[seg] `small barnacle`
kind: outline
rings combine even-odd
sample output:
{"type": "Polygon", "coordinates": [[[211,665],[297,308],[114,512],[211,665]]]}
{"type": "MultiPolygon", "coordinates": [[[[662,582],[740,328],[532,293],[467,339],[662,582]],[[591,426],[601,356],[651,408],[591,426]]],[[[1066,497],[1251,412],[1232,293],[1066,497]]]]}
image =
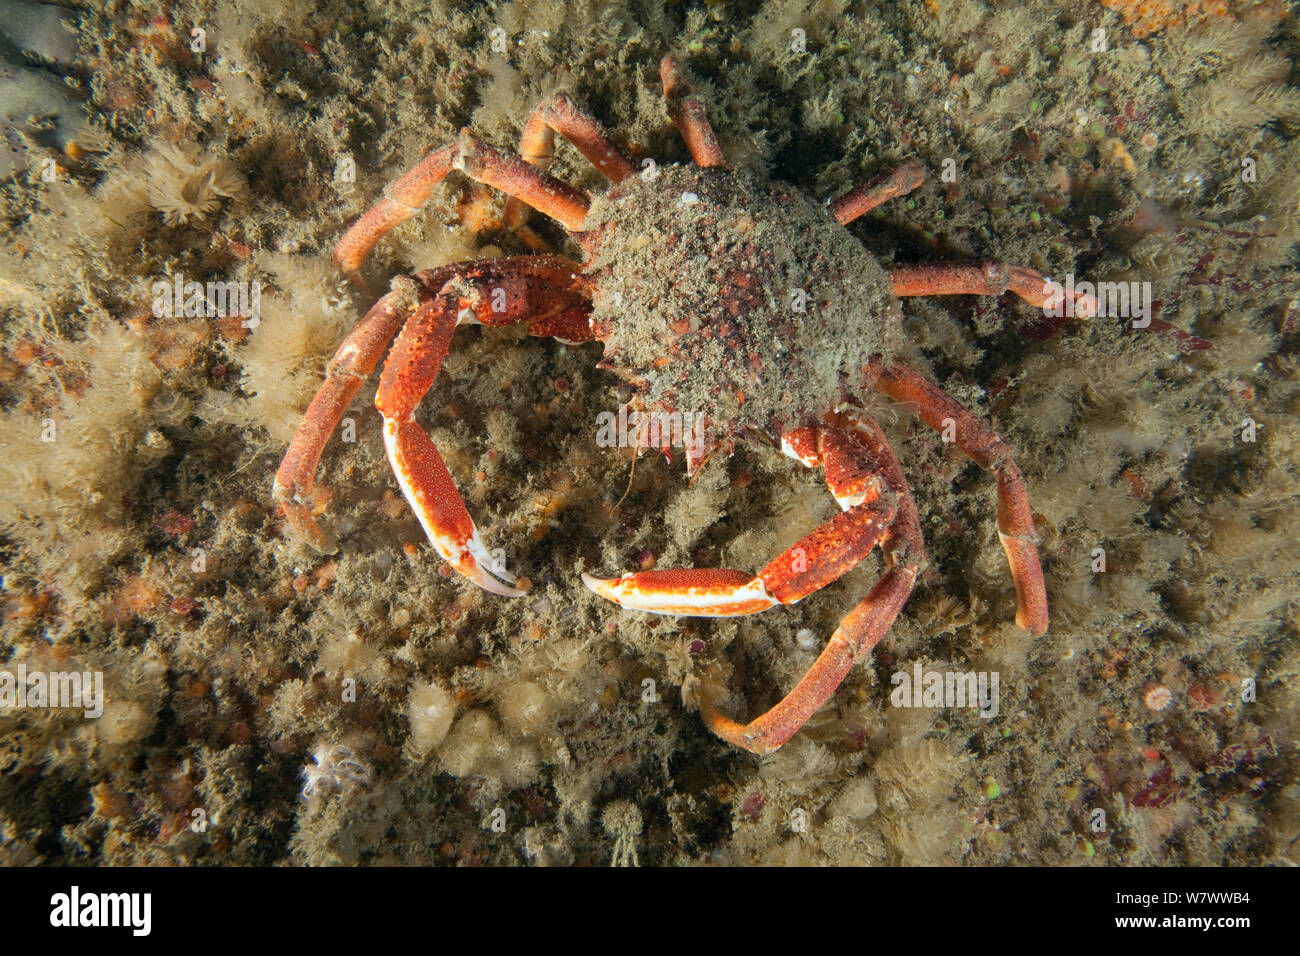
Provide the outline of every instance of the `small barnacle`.
{"type": "Polygon", "coordinates": [[[325,794],[347,792],[358,786],[369,787],[371,782],[371,772],[347,746],[318,744],[311,754],[314,765],[309,765],[302,770],[305,781],[301,796],[308,799],[325,794]]]}
{"type": "Polygon", "coordinates": [[[226,159],[212,159],[194,147],[162,144],[148,158],[148,198],[151,206],[163,213],[166,225],[177,225],[204,218],[216,211],[222,198],[242,198],[247,193],[245,180],[226,159]]]}

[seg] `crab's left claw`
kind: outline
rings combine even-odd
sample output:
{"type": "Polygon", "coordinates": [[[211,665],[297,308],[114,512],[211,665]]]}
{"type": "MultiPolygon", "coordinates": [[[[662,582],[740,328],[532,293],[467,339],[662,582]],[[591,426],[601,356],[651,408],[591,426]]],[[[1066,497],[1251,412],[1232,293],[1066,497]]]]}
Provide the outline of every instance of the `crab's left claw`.
{"type": "Polygon", "coordinates": [[[769,593],[763,579],[740,571],[725,569],[684,569],[642,572],[613,579],[600,579],[586,573],[582,575],[584,583],[592,592],[624,608],[668,615],[709,616],[730,616],[754,613],[776,605],[779,601],[769,593]]]}
{"type": "MultiPolygon", "coordinates": [[[[606,580],[583,573],[584,584],[595,593],[624,608],[668,615],[719,617],[752,614],[780,604],[793,604],[839,577],[865,557],[881,539],[895,514],[893,502],[875,497],[874,485],[853,503],[845,502],[847,510],[819,527],[777,557],[756,575],[730,569],[680,569],[647,571],[606,580]]],[[[839,491],[847,494],[848,479],[832,482],[839,491]]],[[[836,464],[832,462],[832,474],[840,477],[836,464]]]]}
{"type": "Polygon", "coordinates": [[[828,487],[843,510],[776,557],[756,575],[728,569],[646,571],[606,581],[584,574],[584,582],[593,592],[623,607],[656,613],[697,616],[725,616],[755,613],[778,604],[791,605],[843,575],[882,543],[888,555],[889,568],[864,600],[842,622],[800,682],[767,713],[747,723],[734,720],[719,709],[720,700],[708,695],[695,698],[708,728],[724,740],[757,754],[769,754],[790,739],[835,691],[855,662],[866,656],[889,629],[911,591],[925,557],[915,507],[895,456],[877,427],[855,427],[852,432],[829,422],[827,426],[796,428],[782,434],[784,451],[809,467],[824,467],[828,487]]]}

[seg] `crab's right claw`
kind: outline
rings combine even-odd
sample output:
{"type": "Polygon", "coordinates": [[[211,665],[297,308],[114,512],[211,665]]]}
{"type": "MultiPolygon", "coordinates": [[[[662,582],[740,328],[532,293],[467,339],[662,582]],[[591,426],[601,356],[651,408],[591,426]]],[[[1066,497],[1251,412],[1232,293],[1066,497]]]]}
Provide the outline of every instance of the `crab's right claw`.
{"type": "Polygon", "coordinates": [[[424,529],[429,540],[448,563],[468,579],[489,592],[508,597],[518,597],[527,593],[512,586],[516,579],[503,568],[486,548],[456,489],[441,457],[425,432],[413,421],[402,423],[389,419],[384,423],[384,437],[389,459],[404,494],[424,529]]]}

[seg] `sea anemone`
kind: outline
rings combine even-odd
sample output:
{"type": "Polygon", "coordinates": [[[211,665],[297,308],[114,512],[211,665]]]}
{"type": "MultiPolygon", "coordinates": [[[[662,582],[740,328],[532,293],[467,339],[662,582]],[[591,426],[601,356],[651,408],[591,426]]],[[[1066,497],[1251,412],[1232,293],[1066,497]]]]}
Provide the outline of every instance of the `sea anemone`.
{"type": "Polygon", "coordinates": [[[1164,685],[1152,683],[1143,688],[1143,703],[1150,710],[1154,712],[1162,711],[1172,703],[1173,697],[1172,691],[1164,685]]]}
{"type": "Polygon", "coordinates": [[[163,213],[165,224],[176,225],[204,218],[216,211],[222,198],[243,198],[246,194],[246,182],[227,160],[211,158],[192,146],[162,144],[148,157],[147,166],[149,176],[148,195],[150,205],[163,213]]]}

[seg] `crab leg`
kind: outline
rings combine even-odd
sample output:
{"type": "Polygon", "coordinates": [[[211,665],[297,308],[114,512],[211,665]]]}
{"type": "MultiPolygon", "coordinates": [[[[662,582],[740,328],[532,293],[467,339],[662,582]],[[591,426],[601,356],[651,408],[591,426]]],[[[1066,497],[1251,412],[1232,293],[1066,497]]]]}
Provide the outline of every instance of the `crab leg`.
{"type": "Polygon", "coordinates": [[[586,197],[570,186],[537,170],[516,156],[499,152],[481,141],[468,130],[462,130],[457,141],[428,154],[411,169],[385,188],[384,197],[351,226],[335,249],[335,259],[354,282],[365,287],[358,270],[377,242],[389,231],[412,217],[429,199],[435,187],[455,168],[475,180],[500,189],[556,220],[569,231],[580,230],[590,203],[586,197]]]}
{"type": "Polygon", "coordinates": [[[1016,623],[1034,634],[1042,634],[1048,627],[1048,608],[1043,576],[1036,547],[1037,535],[1024,481],[1005,442],[998,435],[934,383],[904,364],[894,363],[887,366],[877,358],[867,369],[875,379],[873,388],[897,401],[916,404],[921,419],[932,428],[942,431],[948,421],[955,430],[955,445],[983,468],[994,473],[997,481],[998,535],[1008,561],[1017,596],[1016,623]]]}
{"type": "Polygon", "coordinates": [[[636,168],[632,161],[614,141],[598,121],[575,103],[563,91],[552,95],[537,106],[529,118],[522,133],[520,151],[522,158],[532,165],[544,164],[552,155],[554,146],[554,134],[558,133],[566,138],[603,174],[616,184],[635,174],[636,168]]]}
{"type": "MultiPolygon", "coordinates": [[[[524,126],[519,151],[525,162],[540,169],[546,168],[553,154],[555,132],[565,137],[603,174],[615,184],[635,174],[636,168],[633,162],[613,140],[598,121],[570,99],[564,92],[556,92],[536,107],[524,126]]],[[[523,203],[512,195],[506,202],[505,219],[510,228],[518,229],[525,224],[528,213],[523,203]]]]}
{"type": "Polygon", "coordinates": [[[866,461],[872,463],[872,471],[882,477],[886,486],[901,504],[882,544],[887,554],[891,559],[904,552],[917,557],[920,566],[929,563],[925,552],[918,514],[903,469],[882,428],[861,409],[853,406],[841,406],[828,418],[828,422],[844,430],[866,453],[866,461]]]}
{"type": "Polygon", "coordinates": [[[715,134],[709,122],[704,108],[674,57],[667,55],[660,61],[661,78],[670,116],[686,143],[696,164],[702,167],[724,166],[725,160],[715,134]]]}
{"type": "MultiPolygon", "coordinates": [[[[362,383],[374,370],[384,350],[419,300],[415,284],[406,280],[394,284],[394,289],[379,300],[344,340],[327,367],[325,380],[314,397],[292,440],[275,478],[273,496],[282,505],[291,528],[316,549],[328,552],[335,550],[333,543],[311,516],[311,495],[316,467],[326,444],[362,383]]],[[[440,285],[451,273],[443,270],[440,285]]]]}
{"type": "Polygon", "coordinates": [[[895,516],[894,493],[882,497],[880,479],[862,467],[863,448],[838,428],[798,428],[784,433],[782,440],[784,452],[809,467],[824,466],[827,485],[843,510],[774,559],[756,575],[729,569],[680,569],[642,572],[611,579],[599,579],[584,573],[583,581],[593,592],[624,608],[662,614],[700,616],[736,616],[758,612],[779,604],[791,605],[836,579],[858,564],[885,535],[895,516]]]}
{"type": "Polygon", "coordinates": [[[866,656],[888,631],[909,597],[919,570],[914,561],[893,567],[876,584],[865,599],[844,618],[817,659],[797,685],[773,708],[745,725],[722,714],[714,701],[702,700],[700,706],[702,717],[712,732],[733,745],[760,755],[771,753],[788,741],[835,692],[855,663],[866,656]]]}
{"type": "Polygon", "coordinates": [[[797,685],[771,710],[745,725],[720,713],[716,699],[700,699],[702,719],[714,734],[734,745],[758,754],[768,754],[787,742],[836,691],[851,668],[869,654],[888,631],[907,600],[925,560],[916,506],[903,478],[901,467],[878,426],[862,413],[858,419],[840,415],[858,443],[859,458],[872,464],[883,475],[898,501],[897,514],[883,542],[891,566],[863,600],[841,622],[820,655],[797,685]]]}
{"type": "Polygon", "coordinates": [[[845,225],[887,201],[907,194],[919,187],[924,182],[925,174],[920,162],[910,160],[875,181],[852,189],[832,202],[829,208],[830,213],[841,225],[845,225]]]}
{"type": "Polygon", "coordinates": [[[445,283],[436,296],[421,305],[403,327],[384,366],[375,404],[383,417],[385,447],[399,485],[435,548],[460,573],[488,591],[513,598],[524,593],[495,579],[514,583],[514,578],[494,561],[469,515],[439,452],[415,419],[415,410],[435,379],[459,322],[473,321],[492,326],[527,320],[532,333],[582,335],[576,318],[587,305],[573,264],[549,257],[529,256],[476,262],[445,283]]]}
{"type": "MultiPolygon", "coordinates": [[[[1060,286],[1051,284],[1038,272],[1023,266],[987,262],[980,265],[960,264],[939,264],[889,267],[887,271],[893,284],[893,294],[898,297],[933,295],[1000,295],[1008,291],[1013,292],[1030,305],[1041,308],[1058,306],[1063,293],[1060,286]]],[[[1076,294],[1073,314],[1081,318],[1091,317],[1097,313],[1097,302],[1092,295],[1076,294]]]]}

